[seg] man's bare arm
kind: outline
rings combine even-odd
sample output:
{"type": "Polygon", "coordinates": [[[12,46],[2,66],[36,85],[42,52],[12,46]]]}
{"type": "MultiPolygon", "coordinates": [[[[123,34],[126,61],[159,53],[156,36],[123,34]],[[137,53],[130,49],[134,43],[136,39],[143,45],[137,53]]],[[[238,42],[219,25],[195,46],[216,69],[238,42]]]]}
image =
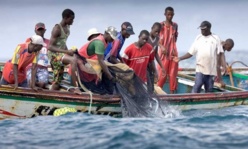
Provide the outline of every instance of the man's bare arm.
{"type": "Polygon", "coordinates": [[[178,62],[182,60],[187,59],[193,56],[194,55],[192,55],[188,53],[186,53],[186,54],[180,57],[175,57],[174,56],[173,61],[178,62]]]}
{"type": "Polygon", "coordinates": [[[15,83],[15,87],[18,87],[18,64],[14,64],[13,66],[13,70],[15,83]]]}
{"type": "Polygon", "coordinates": [[[67,53],[67,49],[61,49],[56,47],[56,41],[61,35],[61,30],[59,26],[57,25],[53,28],[52,33],[49,44],[48,49],[49,50],[53,52],[66,53],[67,53]]]}
{"type": "Polygon", "coordinates": [[[32,64],[31,75],[31,83],[30,87],[33,88],[35,87],[36,78],[37,68],[37,64],[35,63],[32,64]]]}
{"type": "Polygon", "coordinates": [[[98,60],[101,67],[104,73],[107,75],[108,79],[110,79],[110,81],[113,77],[109,71],[105,63],[104,62],[104,55],[97,54],[98,60]]]}

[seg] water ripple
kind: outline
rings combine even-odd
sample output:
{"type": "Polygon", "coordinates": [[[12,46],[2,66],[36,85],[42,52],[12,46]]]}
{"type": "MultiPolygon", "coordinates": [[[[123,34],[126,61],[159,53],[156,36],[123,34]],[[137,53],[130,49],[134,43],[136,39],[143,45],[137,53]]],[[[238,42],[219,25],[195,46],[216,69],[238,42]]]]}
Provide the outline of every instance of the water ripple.
{"type": "Polygon", "coordinates": [[[1,130],[0,143],[1,147],[8,148],[73,148],[84,148],[88,149],[97,148],[105,149],[114,148],[140,148],[144,149],[165,148],[182,148],[186,149],[199,148],[225,148],[229,149],[238,148],[247,148],[248,128],[248,106],[238,106],[223,109],[211,110],[193,110],[185,112],[179,112],[171,117],[161,118],[114,118],[106,116],[98,116],[80,113],[75,113],[57,117],[48,116],[44,117],[38,117],[30,119],[26,119],[4,120],[0,121],[0,132],[1,130]]]}

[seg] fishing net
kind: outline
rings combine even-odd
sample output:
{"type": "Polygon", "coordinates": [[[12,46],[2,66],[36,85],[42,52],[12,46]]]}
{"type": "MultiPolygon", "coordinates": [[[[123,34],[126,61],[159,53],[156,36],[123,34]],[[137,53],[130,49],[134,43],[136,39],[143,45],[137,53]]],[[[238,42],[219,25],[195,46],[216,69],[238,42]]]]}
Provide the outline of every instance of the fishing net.
{"type": "MultiPolygon", "coordinates": [[[[111,73],[116,79],[114,82],[110,80],[103,74],[102,77],[102,81],[98,83],[99,85],[98,87],[94,82],[89,82],[87,85],[87,80],[84,80],[85,75],[80,72],[79,70],[79,75],[83,84],[90,90],[95,93],[106,93],[111,94],[113,93],[113,89],[115,86],[115,90],[119,95],[120,93],[121,98],[122,116],[125,117],[153,117],[164,116],[165,114],[161,106],[161,102],[163,105],[168,105],[164,100],[163,103],[162,103],[158,96],[148,92],[147,87],[139,77],[135,75],[134,71],[124,64],[111,64],[106,62],[107,67],[108,66],[109,70],[111,73]]],[[[82,57],[78,55],[78,59],[82,59],[82,57]]],[[[84,64],[87,63],[83,58],[84,64]]]]}
{"type": "MultiPolygon", "coordinates": [[[[161,106],[161,101],[158,96],[154,94],[150,94],[147,89],[147,86],[143,82],[132,70],[124,71],[120,69],[117,67],[108,67],[113,76],[115,76],[117,80],[115,86],[117,93],[119,93],[122,99],[121,98],[122,116],[125,117],[153,117],[164,116],[165,114],[161,106]]],[[[163,101],[163,105],[167,105],[167,103],[163,101]]]]}

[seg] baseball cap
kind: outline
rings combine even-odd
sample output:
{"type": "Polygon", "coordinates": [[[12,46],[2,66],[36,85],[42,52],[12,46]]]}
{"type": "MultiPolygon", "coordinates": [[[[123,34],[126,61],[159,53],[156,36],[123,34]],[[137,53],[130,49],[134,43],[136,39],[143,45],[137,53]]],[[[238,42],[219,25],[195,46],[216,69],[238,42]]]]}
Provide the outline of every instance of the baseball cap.
{"type": "Polygon", "coordinates": [[[86,39],[90,40],[88,39],[93,35],[100,34],[97,30],[96,28],[90,28],[92,29],[88,30],[88,38],[86,39]]]}
{"type": "Polygon", "coordinates": [[[106,32],[109,34],[110,34],[110,35],[114,41],[117,37],[117,31],[115,27],[111,26],[110,26],[106,28],[105,31],[106,32]]]}
{"type": "Polygon", "coordinates": [[[41,29],[45,29],[45,24],[40,22],[35,25],[35,30],[41,29]]]}
{"type": "Polygon", "coordinates": [[[29,39],[31,39],[31,43],[38,45],[41,45],[46,46],[46,44],[44,42],[42,37],[38,35],[34,35],[29,39]]]}
{"type": "Polygon", "coordinates": [[[133,28],[130,22],[124,22],[123,24],[122,22],[121,28],[126,30],[127,33],[131,35],[135,34],[133,30],[133,28]]]}
{"type": "Polygon", "coordinates": [[[199,27],[198,28],[202,29],[211,28],[211,23],[207,21],[203,21],[199,27]]]}

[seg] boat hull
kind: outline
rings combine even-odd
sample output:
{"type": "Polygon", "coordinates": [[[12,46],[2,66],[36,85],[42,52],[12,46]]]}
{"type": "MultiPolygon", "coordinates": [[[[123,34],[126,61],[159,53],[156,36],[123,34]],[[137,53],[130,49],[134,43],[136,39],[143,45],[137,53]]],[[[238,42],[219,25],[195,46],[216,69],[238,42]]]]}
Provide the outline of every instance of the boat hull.
{"type": "MultiPolygon", "coordinates": [[[[77,95],[71,93],[65,92],[64,93],[52,91],[47,91],[35,92],[29,89],[19,89],[14,92],[12,88],[6,87],[1,87],[0,94],[0,119],[9,118],[29,118],[42,115],[53,115],[53,111],[59,108],[68,107],[75,108],[78,112],[82,112],[100,115],[107,115],[115,117],[121,117],[121,107],[120,102],[121,98],[119,96],[95,95],[91,98],[89,94],[77,95]]],[[[184,110],[201,109],[215,109],[227,107],[231,106],[244,105],[248,104],[248,91],[237,91],[235,92],[213,93],[204,94],[206,93],[193,94],[189,94],[161,95],[158,97],[161,99],[162,107],[166,108],[163,104],[168,104],[173,108],[184,111],[184,110]]]]}

